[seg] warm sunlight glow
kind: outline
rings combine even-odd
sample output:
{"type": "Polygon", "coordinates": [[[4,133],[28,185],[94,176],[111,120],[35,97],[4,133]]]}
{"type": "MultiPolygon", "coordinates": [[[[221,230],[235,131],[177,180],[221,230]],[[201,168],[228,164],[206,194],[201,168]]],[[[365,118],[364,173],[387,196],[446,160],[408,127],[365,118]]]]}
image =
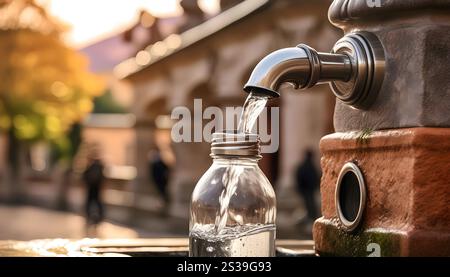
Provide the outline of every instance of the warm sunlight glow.
{"type": "MultiPolygon", "coordinates": [[[[120,0],[111,1],[105,0],[92,0],[88,1],[72,0],[40,0],[45,3],[50,13],[69,25],[71,28],[67,35],[67,40],[70,44],[80,47],[113,33],[115,33],[126,28],[135,22],[140,10],[144,9],[160,17],[177,16],[182,14],[182,9],[179,4],[179,0],[130,0],[132,1],[120,0]]],[[[200,0],[199,4],[204,11],[211,14],[218,12],[219,8],[218,0],[200,0]]]]}
{"type": "Polygon", "coordinates": [[[219,12],[220,10],[220,4],[218,0],[198,0],[199,5],[203,11],[204,10],[206,13],[211,14],[215,14],[219,12]]]}

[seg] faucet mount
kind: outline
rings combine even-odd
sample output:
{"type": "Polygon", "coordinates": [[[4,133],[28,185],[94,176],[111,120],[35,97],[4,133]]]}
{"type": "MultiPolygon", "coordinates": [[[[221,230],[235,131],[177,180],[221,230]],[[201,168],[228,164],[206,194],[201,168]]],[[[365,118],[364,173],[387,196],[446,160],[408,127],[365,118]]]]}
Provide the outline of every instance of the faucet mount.
{"type": "Polygon", "coordinates": [[[257,64],[244,88],[245,91],[276,97],[280,96],[278,90],[283,83],[290,83],[297,89],[307,89],[319,83],[328,82],[333,92],[338,99],[351,106],[360,109],[367,109],[375,100],[381,87],[384,78],[385,66],[384,50],[381,43],[376,36],[368,32],[349,33],[339,40],[334,46],[331,53],[323,53],[303,44],[293,47],[278,50],[268,55],[257,64]]]}

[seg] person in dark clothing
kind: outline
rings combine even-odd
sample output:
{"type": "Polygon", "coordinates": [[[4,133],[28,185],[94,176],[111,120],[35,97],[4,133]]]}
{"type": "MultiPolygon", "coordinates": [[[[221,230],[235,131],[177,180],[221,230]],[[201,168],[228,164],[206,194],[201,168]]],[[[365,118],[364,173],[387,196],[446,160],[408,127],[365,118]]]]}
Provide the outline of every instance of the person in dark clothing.
{"type": "Polygon", "coordinates": [[[150,161],[150,176],[152,180],[156,186],[164,201],[166,205],[169,203],[169,195],[167,190],[169,178],[170,169],[168,165],[164,162],[159,151],[157,151],[151,154],[150,161]]]}
{"type": "Polygon", "coordinates": [[[103,220],[103,204],[101,200],[101,190],[102,184],[104,180],[103,170],[104,168],[103,164],[99,158],[95,156],[91,156],[89,159],[89,162],[83,174],[83,179],[86,185],[87,193],[85,208],[86,215],[87,225],[96,225],[103,220]]]}
{"type": "Polygon", "coordinates": [[[314,154],[312,150],[309,149],[305,151],[305,156],[303,162],[299,166],[296,171],[296,175],[297,189],[304,202],[307,214],[307,220],[314,221],[318,216],[317,207],[315,199],[315,193],[319,185],[320,179],[320,174],[317,169],[314,163],[314,154]]]}

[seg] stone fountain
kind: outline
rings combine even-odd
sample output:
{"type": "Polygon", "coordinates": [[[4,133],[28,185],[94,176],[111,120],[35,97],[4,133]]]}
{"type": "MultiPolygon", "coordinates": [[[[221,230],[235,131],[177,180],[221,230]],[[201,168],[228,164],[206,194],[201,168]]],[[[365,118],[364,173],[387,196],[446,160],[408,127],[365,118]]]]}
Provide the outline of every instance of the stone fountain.
{"type": "Polygon", "coordinates": [[[307,89],[318,83],[329,82],[331,89],[338,99],[335,107],[334,124],[336,133],[324,137],[320,144],[322,154],[321,163],[323,174],[321,182],[322,217],[316,220],[313,231],[316,251],[320,256],[450,256],[450,250],[450,26],[450,1],[417,0],[413,1],[395,0],[387,1],[335,0],[329,10],[329,18],[332,24],[344,30],[345,34],[335,45],[330,53],[320,53],[306,45],[281,49],[266,56],[255,68],[244,90],[275,97],[279,96],[278,90],[283,83],[291,83],[297,89],[307,89]]]}

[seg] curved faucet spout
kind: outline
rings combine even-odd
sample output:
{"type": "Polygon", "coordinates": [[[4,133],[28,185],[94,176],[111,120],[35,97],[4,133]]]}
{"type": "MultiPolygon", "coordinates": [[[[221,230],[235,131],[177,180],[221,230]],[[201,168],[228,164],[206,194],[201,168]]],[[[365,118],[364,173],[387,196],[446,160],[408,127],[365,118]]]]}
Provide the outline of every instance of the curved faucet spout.
{"type": "Polygon", "coordinates": [[[303,45],[298,45],[300,46],[281,49],[271,53],[259,62],[253,71],[247,83],[244,87],[245,91],[250,92],[251,91],[275,97],[279,96],[278,90],[283,83],[291,83],[296,89],[300,89],[312,87],[317,83],[332,80],[339,80],[346,81],[350,79],[352,71],[350,59],[347,55],[341,54],[335,54],[319,53],[309,46],[303,45]]]}
{"type": "Polygon", "coordinates": [[[384,50],[382,44],[374,34],[366,32],[348,33],[333,46],[332,53],[321,53],[306,45],[302,44],[295,47],[287,48],[276,51],[263,58],[256,66],[244,88],[245,91],[275,97],[279,96],[278,91],[282,83],[291,83],[296,88],[302,89],[311,87],[318,83],[329,82],[332,90],[336,97],[343,102],[355,108],[366,109],[372,105],[376,98],[383,82],[385,71],[385,63],[384,50]]]}

